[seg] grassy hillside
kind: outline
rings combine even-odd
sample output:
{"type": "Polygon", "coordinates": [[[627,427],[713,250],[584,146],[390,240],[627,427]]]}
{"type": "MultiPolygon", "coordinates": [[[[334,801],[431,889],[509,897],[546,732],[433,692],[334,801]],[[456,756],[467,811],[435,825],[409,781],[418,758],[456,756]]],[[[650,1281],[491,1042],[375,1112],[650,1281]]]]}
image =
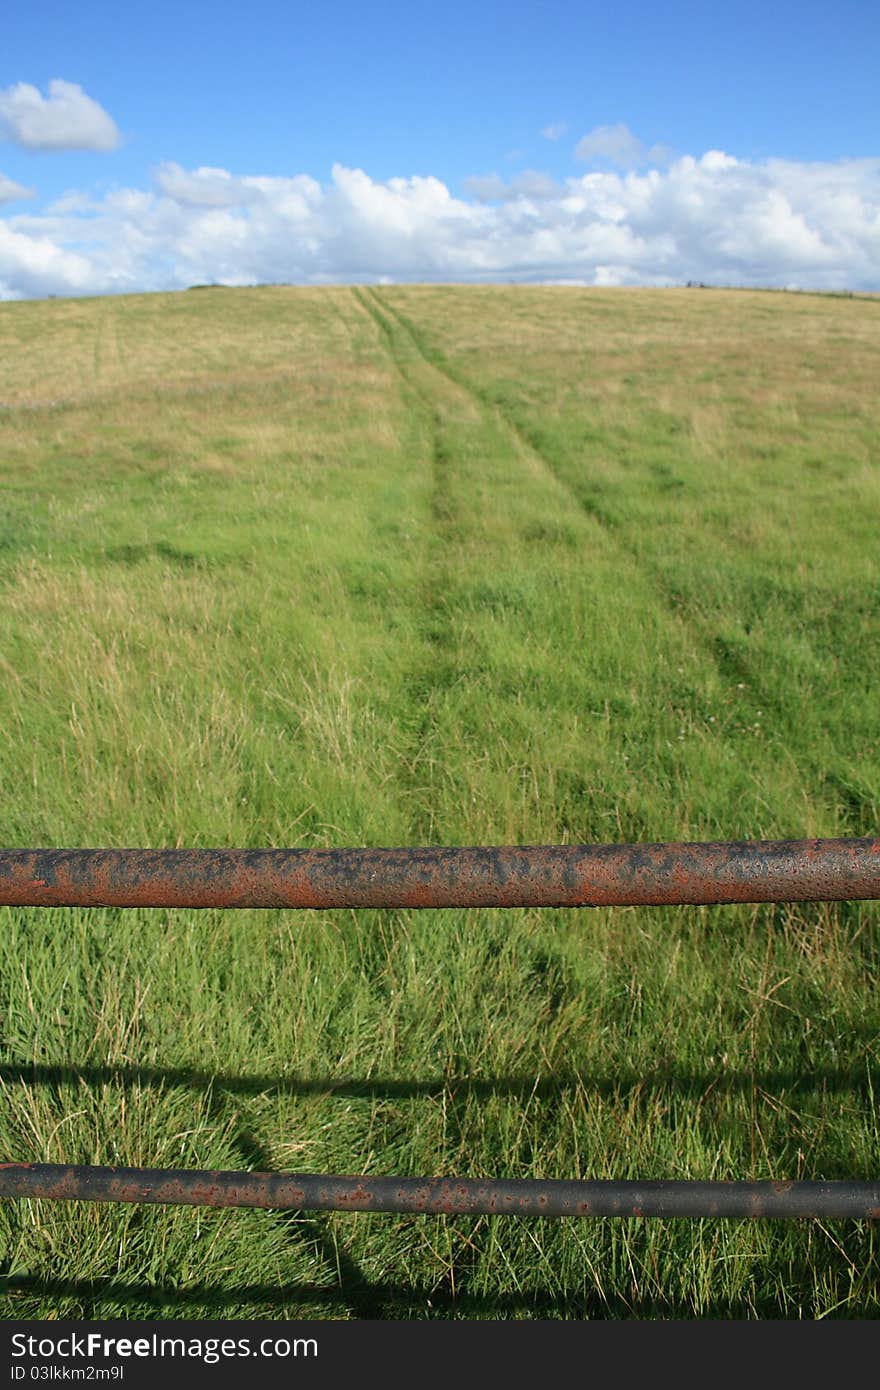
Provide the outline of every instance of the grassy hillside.
{"type": "MultiPolygon", "coordinates": [[[[0,789],[5,845],[390,845],[777,837],[875,832],[880,802],[880,301],[744,292],[391,288],[235,290],[0,306],[0,789]]],[[[877,1177],[880,923],[877,905],[517,912],[248,912],[0,910],[0,1154],[11,1159],[350,1172],[641,1178],[877,1177]]],[[[196,1211],[8,1203],[0,1211],[0,1272],[6,1316],[439,1317],[876,1316],[880,1311],[876,1229],[856,1223],[570,1222],[196,1211]]]]}

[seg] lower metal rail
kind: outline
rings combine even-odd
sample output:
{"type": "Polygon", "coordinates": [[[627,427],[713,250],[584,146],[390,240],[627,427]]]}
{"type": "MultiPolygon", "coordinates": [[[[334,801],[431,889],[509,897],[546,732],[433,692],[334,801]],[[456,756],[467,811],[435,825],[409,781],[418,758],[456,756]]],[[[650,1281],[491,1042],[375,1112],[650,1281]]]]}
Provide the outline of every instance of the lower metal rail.
{"type": "Polygon", "coordinates": [[[37,1164],[0,1164],[0,1197],[130,1203],[423,1214],[514,1215],[533,1217],[835,1218],[880,1219],[880,1182],[831,1181],[751,1182],[501,1180],[445,1178],[385,1177],[96,1167],[37,1164]]]}

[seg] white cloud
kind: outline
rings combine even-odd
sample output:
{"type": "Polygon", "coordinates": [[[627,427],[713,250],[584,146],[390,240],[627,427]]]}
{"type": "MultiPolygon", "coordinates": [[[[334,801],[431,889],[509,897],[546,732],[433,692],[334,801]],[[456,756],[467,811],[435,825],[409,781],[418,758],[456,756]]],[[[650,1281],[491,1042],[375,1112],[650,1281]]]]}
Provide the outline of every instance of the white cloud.
{"type": "Polygon", "coordinates": [[[282,281],[319,284],[365,280],[484,281],[507,280],[597,284],[665,284],[696,280],[715,284],[880,289],[880,158],[835,163],[743,162],[718,150],[699,157],[683,156],[666,168],[588,171],[561,184],[531,170],[505,180],[498,173],[468,180],[466,196],[457,197],[436,177],[373,179],[364,171],[336,165],[326,184],[309,177],[238,176],[217,168],[159,167],[151,189],[121,188],[95,199],[69,192],[45,212],[9,211],[0,221],[0,297],[173,288],[206,281],[240,284],[282,281]]]}
{"type": "Polygon", "coordinates": [[[657,166],[669,163],[675,153],[667,146],[658,143],[648,148],[624,123],[596,127],[582,137],[575,147],[574,154],[577,159],[589,163],[611,164],[624,169],[631,169],[648,165],[657,166]]]}
{"type": "Polygon", "coordinates": [[[19,232],[0,219],[0,299],[15,299],[54,294],[96,293],[102,289],[123,288],[119,282],[115,286],[104,283],[104,277],[95,271],[87,256],[59,247],[50,235],[38,235],[19,232]]]}
{"type": "Polygon", "coordinates": [[[0,172],[0,204],[17,200],[33,198],[35,195],[33,190],[23,186],[8,178],[0,172]]]}
{"type": "Polygon", "coordinates": [[[47,211],[52,214],[84,213],[92,210],[97,206],[89,194],[78,190],[68,190],[52,203],[48,207],[47,211]]]}
{"type": "Polygon", "coordinates": [[[247,180],[236,178],[222,168],[201,167],[189,172],[171,161],[159,166],[154,175],[154,182],[157,189],[182,206],[212,208],[235,207],[260,198],[260,192],[248,184],[247,180]]]}
{"type": "Polygon", "coordinates": [[[77,150],[111,151],[119,146],[121,138],[115,123],[108,113],[77,84],[58,79],[50,81],[48,97],[44,97],[35,86],[21,82],[0,91],[0,129],[5,137],[27,149],[40,151],[77,150]]]}
{"type": "Polygon", "coordinates": [[[554,142],[560,139],[567,129],[567,123],[563,121],[552,123],[541,130],[541,135],[550,141],[554,142]]]}

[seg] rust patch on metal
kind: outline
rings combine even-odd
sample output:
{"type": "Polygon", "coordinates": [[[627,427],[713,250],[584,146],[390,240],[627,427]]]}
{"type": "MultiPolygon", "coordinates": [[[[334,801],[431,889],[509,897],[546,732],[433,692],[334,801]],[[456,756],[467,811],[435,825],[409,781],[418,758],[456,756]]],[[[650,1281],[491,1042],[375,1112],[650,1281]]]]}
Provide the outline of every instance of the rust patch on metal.
{"type": "Polygon", "coordinates": [[[133,1169],[7,1163],[0,1165],[0,1198],[35,1198],[57,1200],[313,1210],[510,1215],[529,1217],[611,1216],[643,1219],[660,1217],[793,1218],[811,1217],[869,1219],[880,1218],[880,1182],[835,1181],[831,1182],[639,1182],[377,1177],[373,1178],[302,1174],[133,1169]]]}
{"type": "Polygon", "coordinates": [[[880,839],[859,839],[606,845],[310,850],[94,850],[72,849],[0,850],[0,904],[17,906],[281,908],[386,907],[565,907],[850,900],[880,898],[880,839]]]}

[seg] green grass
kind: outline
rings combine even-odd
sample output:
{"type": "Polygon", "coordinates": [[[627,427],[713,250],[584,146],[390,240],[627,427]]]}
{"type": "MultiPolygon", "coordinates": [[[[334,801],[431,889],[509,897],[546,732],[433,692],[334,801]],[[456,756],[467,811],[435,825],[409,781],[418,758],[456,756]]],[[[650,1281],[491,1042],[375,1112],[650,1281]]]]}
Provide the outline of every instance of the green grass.
{"type": "MultiPolygon", "coordinates": [[[[874,833],[880,804],[880,563],[880,318],[875,300],[743,293],[416,288],[232,291],[0,306],[0,780],[6,845],[344,845],[574,842],[874,833]]],[[[702,909],[313,913],[0,910],[0,1155],[24,1160],[382,1173],[639,1178],[876,1178],[880,936],[875,904],[702,909]]],[[[541,1221],[267,1213],[8,1202],[0,1211],[0,1268],[6,1317],[866,1317],[880,1314],[876,1229],[867,1223],[541,1221]]]]}

